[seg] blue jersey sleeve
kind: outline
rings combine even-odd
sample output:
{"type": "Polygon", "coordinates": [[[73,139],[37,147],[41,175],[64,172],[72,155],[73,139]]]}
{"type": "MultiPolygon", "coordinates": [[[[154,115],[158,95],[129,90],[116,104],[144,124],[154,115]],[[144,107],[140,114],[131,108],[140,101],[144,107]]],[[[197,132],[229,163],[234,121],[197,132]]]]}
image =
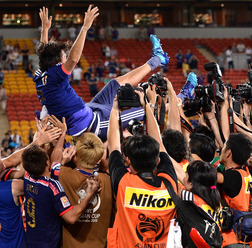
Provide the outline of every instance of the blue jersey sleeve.
{"type": "Polygon", "coordinates": [[[51,179],[51,183],[50,188],[52,189],[54,201],[54,207],[57,213],[61,216],[73,208],[67,196],[66,195],[62,185],[61,185],[59,181],[51,179]]]}
{"type": "Polygon", "coordinates": [[[54,180],[58,180],[60,168],[62,165],[60,163],[56,163],[52,165],[51,169],[50,173],[51,171],[51,178],[56,179],[54,180]]]}

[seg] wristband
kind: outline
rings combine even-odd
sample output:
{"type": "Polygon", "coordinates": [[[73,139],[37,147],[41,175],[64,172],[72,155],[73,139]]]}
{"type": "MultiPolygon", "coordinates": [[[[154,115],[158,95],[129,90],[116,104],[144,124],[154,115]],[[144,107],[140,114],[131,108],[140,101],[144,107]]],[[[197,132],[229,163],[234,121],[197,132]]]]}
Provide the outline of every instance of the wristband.
{"type": "Polygon", "coordinates": [[[155,105],[150,103],[149,102],[149,106],[155,108],[155,105]]]}

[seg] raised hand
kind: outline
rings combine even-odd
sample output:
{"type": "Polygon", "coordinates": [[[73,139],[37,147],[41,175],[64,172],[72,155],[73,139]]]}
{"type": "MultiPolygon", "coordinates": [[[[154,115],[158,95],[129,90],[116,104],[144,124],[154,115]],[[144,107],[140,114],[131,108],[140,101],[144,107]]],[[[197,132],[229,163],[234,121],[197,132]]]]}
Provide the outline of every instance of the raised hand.
{"type": "Polygon", "coordinates": [[[98,180],[96,179],[86,179],[87,185],[86,194],[90,196],[94,195],[96,192],[100,192],[101,188],[100,190],[100,184],[98,180]]]}
{"type": "Polygon", "coordinates": [[[98,11],[98,7],[91,8],[94,6],[91,3],[88,8],[87,12],[85,12],[84,22],[83,27],[85,27],[87,30],[91,28],[89,27],[91,27],[94,20],[99,14],[98,11]]]}
{"type": "Polygon", "coordinates": [[[53,141],[54,140],[58,139],[61,135],[61,129],[57,127],[55,127],[51,129],[46,131],[47,127],[46,124],[42,129],[41,127],[38,120],[36,118],[37,133],[36,138],[37,136],[38,144],[39,145],[41,145],[49,143],[53,141]]]}
{"type": "Polygon", "coordinates": [[[155,84],[151,87],[149,84],[146,92],[147,98],[148,98],[150,103],[155,105],[157,97],[156,89],[156,85],[155,84]]]}
{"type": "Polygon", "coordinates": [[[167,85],[167,89],[168,93],[173,91],[174,90],[172,84],[169,80],[168,78],[164,77],[162,78],[166,81],[167,85]]]}
{"type": "Polygon", "coordinates": [[[56,127],[60,128],[62,132],[63,133],[65,134],[67,130],[67,127],[65,117],[62,118],[62,122],[59,120],[53,115],[49,117],[49,121],[56,127]]]}
{"type": "Polygon", "coordinates": [[[63,152],[61,164],[63,165],[71,161],[72,157],[76,154],[76,151],[74,146],[66,148],[65,148],[63,152]]]}
{"type": "Polygon", "coordinates": [[[39,15],[41,20],[42,28],[43,29],[47,29],[48,31],[51,27],[52,20],[52,16],[49,16],[48,18],[48,8],[42,7],[44,8],[40,9],[39,15]]]}

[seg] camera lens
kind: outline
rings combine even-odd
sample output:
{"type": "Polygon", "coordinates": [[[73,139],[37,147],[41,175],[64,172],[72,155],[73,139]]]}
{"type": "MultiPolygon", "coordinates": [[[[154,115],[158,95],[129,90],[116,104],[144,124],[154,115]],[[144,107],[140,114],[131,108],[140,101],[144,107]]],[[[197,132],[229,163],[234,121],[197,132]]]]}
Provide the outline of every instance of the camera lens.
{"type": "Polygon", "coordinates": [[[194,99],[185,99],[184,101],[184,105],[183,109],[186,110],[191,110],[196,112],[200,110],[201,106],[201,104],[200,99],[196,98],[194,99]]]}
{"type": "Polygon", "coordinates": [[[211,99],[207,96],[205,96],[200,99],[201,101],[201,105],[203,113],[204,112],[211,112],[212,108],[212,104],[211,99]]]}
{"type": "Polygon", "coordinates": [[[141,134],[142,133],[142,129],[143,125],[141,121],[137,119],[133,119],[129,121],[127,127],[128,131],[133,135],[137,134],[141,134]]]}

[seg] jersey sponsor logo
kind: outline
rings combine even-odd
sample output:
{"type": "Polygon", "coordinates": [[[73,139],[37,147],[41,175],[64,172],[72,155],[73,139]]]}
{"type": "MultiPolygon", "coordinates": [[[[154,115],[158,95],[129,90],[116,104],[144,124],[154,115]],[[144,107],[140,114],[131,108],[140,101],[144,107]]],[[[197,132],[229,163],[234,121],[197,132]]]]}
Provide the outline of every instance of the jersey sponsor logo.
{"type": "Polygon", "coordinates": [[[158,216],[154,218],[147,217],[146,215],[141,213],[138,217],[138,223],[136,227],[136,233],[139,239],[140,240],[145,243],[150,243],[150,244],[158,241],[163,235],[165,230],[164,223],[163,219],[159,216],[158,216]]]}
{"type": "Polygon", "coordinates": [[[252,186],[252,178],[250,174],[248,177],[244,177],[245,183],[245,192],[246,194],[250,194],[250,190],[252,186]]]}
{"type": "Polygon", "coordinates": [[[71,205],[67,197],[65,196],[61,197],[60,199],[63,207],[66,208],[70,206],[71,205]]]}
{"type": "Polygon", "coordinates": [[[151,190],[135,188],[130,187],[126,187],[125,196],[125,201],[124,206],[128,208],[140,209],[145,210],[161,210],[159,211],[167,210],[175,208],[174,202],[172,200],[167,190],[151,190]]]}

